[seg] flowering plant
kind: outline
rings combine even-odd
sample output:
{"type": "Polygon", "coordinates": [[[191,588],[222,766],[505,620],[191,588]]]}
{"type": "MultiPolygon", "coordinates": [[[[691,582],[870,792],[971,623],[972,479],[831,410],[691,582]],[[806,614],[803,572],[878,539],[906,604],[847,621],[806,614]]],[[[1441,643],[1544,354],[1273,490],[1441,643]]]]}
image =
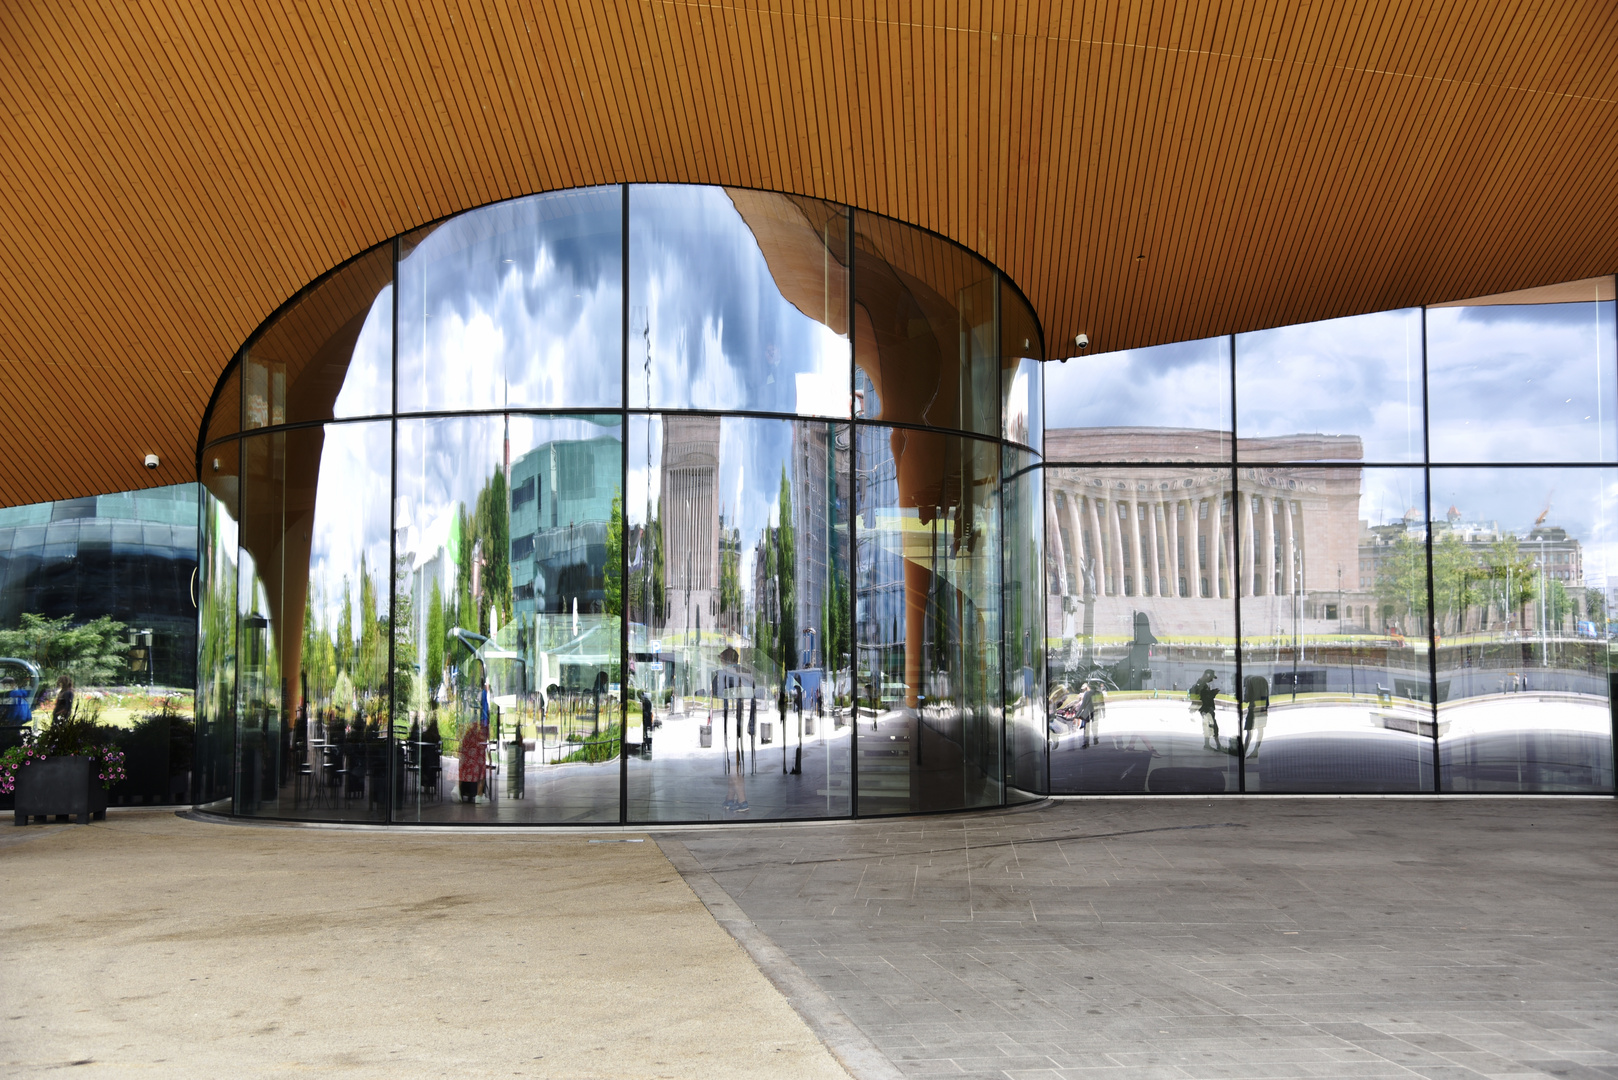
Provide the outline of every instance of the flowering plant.
{"type": "Polygon", "coordinates": [[[26,765],[54,756],[84,756],[89,758],[96,776],[107,790],[126,777],[124,752],[111,744],[91,741],[99,733],[96,724],[77,716],[56,722],[42,732],[25,731],[23,743],[0,753],[0,794],[14,793],[17,771],[26,765]]]}

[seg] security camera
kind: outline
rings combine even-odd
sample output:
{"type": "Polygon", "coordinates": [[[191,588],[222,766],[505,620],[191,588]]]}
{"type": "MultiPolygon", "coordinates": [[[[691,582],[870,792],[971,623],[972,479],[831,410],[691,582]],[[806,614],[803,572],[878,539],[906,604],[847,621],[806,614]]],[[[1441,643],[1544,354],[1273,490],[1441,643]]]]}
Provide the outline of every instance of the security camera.
{"type": "Polygon", "coordinates": [[[144,464],[147,469],[154,470],[158,468],[160,463],[158,455],[154,454],[147,454],[144,458],[144,464]]]}
{"type": "Polygon", "coordinates": [[[1080,332],[1074,339],[1076,348],[1080,351],[1086,350],[1089,346],[1089,337],[1087,333],[1080,332]]]}

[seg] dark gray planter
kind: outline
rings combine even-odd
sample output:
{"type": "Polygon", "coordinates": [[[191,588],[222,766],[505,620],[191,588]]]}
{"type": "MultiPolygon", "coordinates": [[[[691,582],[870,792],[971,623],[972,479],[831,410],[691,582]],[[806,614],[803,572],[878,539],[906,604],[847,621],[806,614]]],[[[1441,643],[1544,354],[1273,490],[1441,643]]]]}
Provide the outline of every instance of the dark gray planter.
{"type": "Polygon", "coordinates": [[[14,815],[14,825],[26,825],[35,817],[47,821],[53,816],[77,815],[80,824],[88,824],[92,818],[104,821],[108,803],[106,790],[95,776],[90,758],[79,756],[48,757],[23,767],[16,773],[14,815]]]}

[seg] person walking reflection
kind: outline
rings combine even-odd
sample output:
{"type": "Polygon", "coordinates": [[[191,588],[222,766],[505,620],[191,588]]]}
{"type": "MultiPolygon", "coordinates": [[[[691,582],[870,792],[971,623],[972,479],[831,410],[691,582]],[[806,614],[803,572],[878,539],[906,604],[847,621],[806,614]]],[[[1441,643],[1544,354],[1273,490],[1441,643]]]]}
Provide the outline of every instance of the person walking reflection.
{"type": "Polygon", "coordinates": [[[1221,750],[1215,709],[1218,690],[1216,672],[1212,669],[1206,669],[1202,677],[1195,682],[1189,692],[1200,715],[1203,728],[1204,742],[1203,749],[1221,750]]]}

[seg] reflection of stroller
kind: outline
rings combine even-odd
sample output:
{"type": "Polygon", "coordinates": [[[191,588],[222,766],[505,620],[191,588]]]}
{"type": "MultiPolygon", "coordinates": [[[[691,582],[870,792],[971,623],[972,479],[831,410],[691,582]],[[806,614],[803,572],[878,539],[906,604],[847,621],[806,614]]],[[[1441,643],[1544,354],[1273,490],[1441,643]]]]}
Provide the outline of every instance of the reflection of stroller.
{"type": "Polygon", "coordinates": [[[41,677],[39,669],[30,661],[18,658],[0,657],[0,751],[22,744],[24,732],[31,723],[33,707],[40,692],[41,677]]]}

